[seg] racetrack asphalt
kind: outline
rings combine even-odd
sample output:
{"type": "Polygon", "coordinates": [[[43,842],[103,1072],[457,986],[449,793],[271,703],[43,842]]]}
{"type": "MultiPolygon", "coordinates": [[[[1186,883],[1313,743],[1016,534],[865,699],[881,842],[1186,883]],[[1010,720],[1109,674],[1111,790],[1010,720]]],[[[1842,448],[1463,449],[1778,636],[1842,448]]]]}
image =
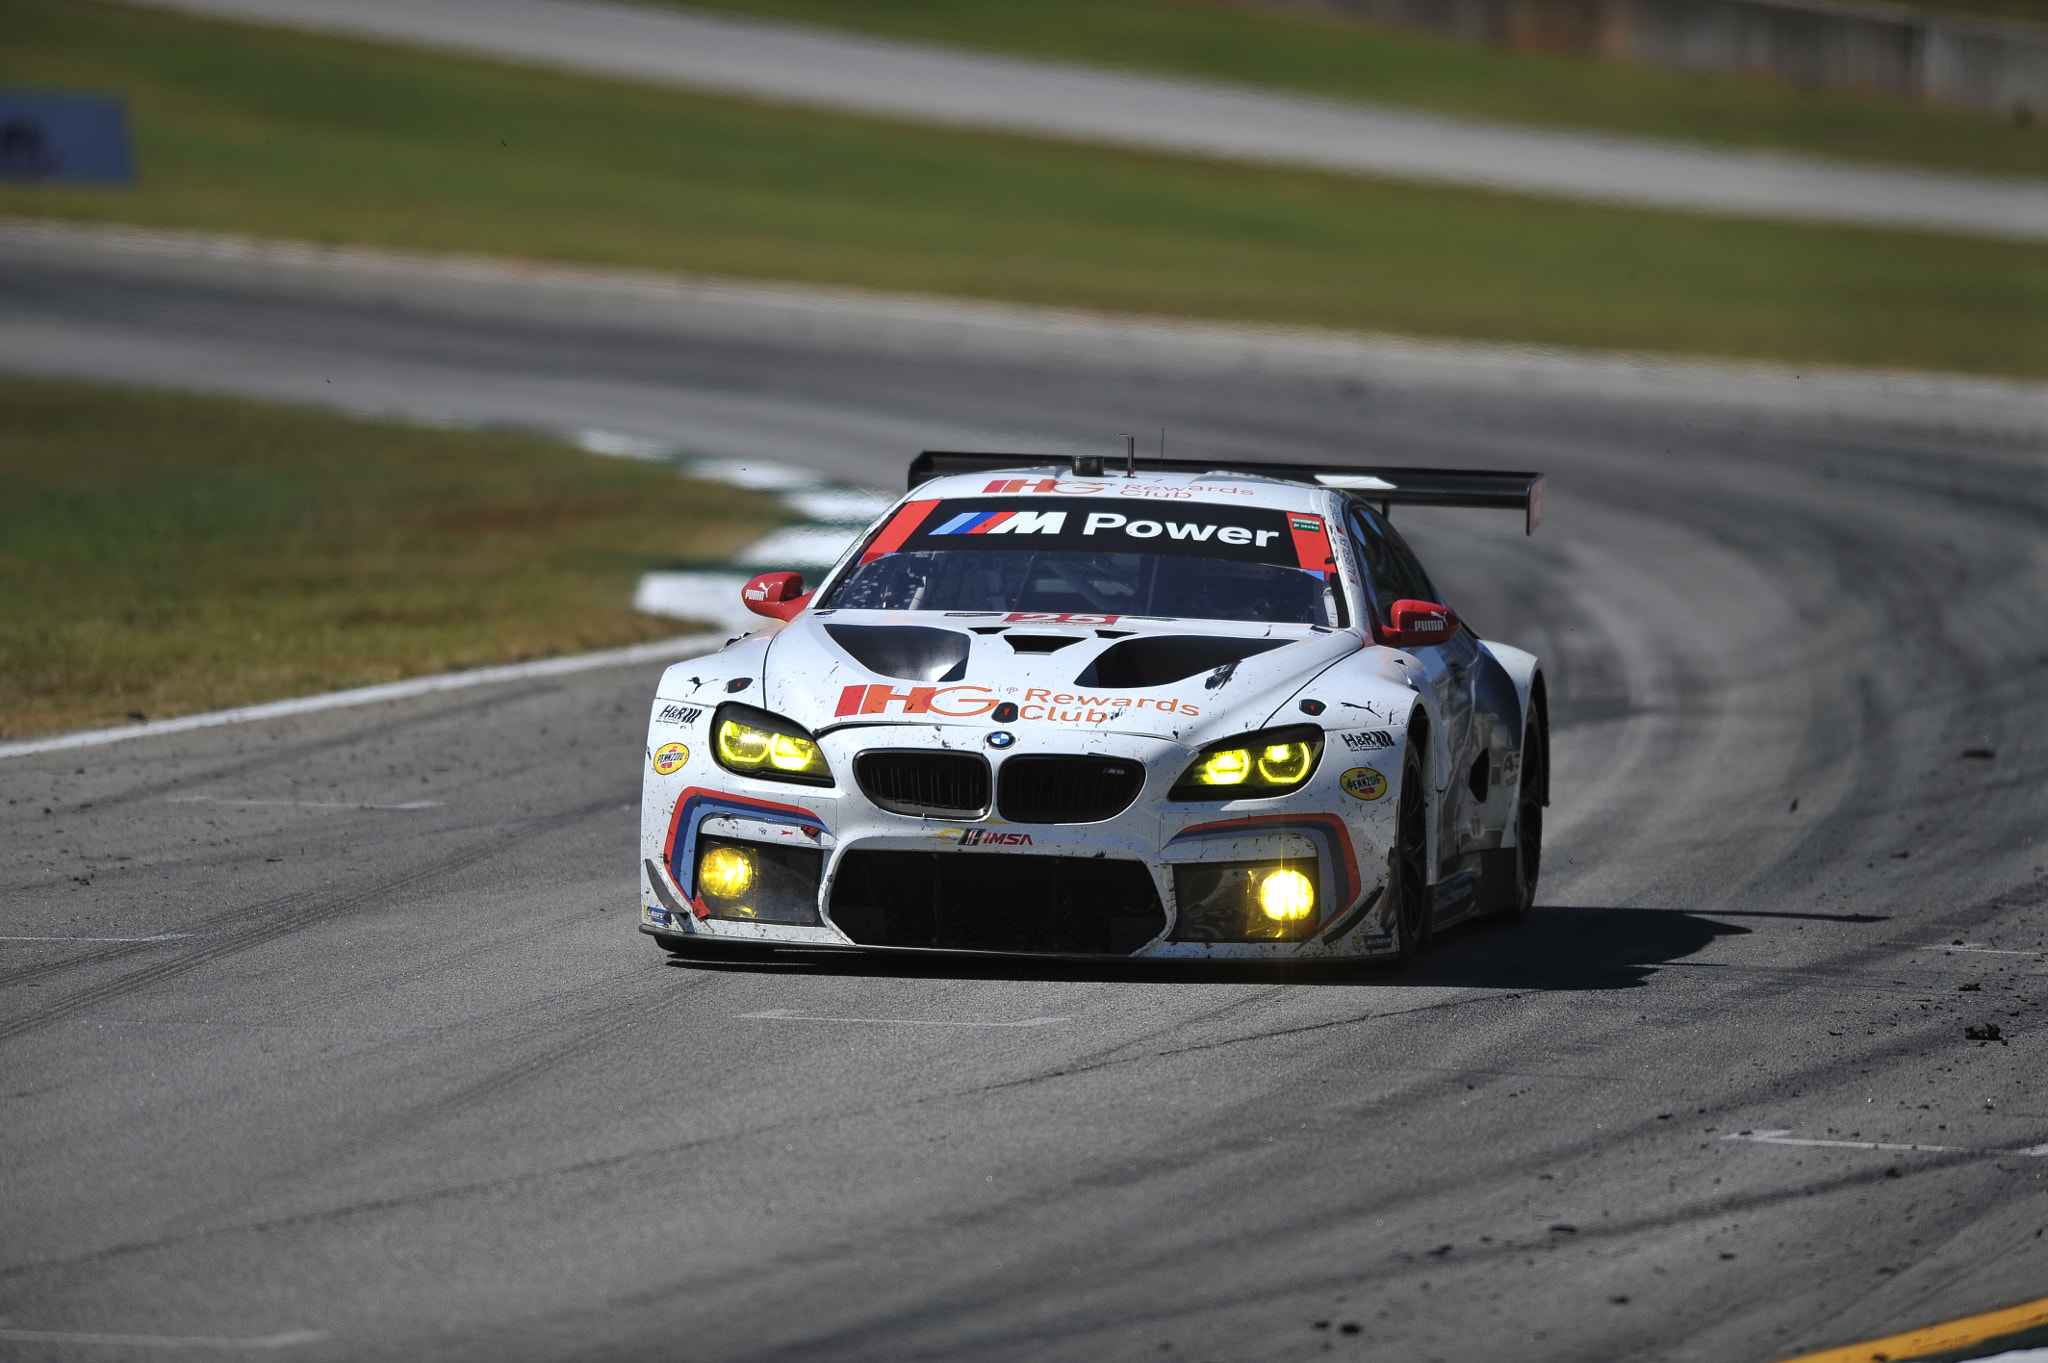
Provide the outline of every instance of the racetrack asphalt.
{"type": "Polygon", "coordinates": [[[162,7],[831,110],[990,130],[1665,209],[1915,228],[2039,240],[2048,237],[2048,184],[2034,179],[1893,168],[1807,156],[1488,122],[1197,80],[1133,73],[861,36],[843,32],[607,0],[144,0],[162,7]]]}
{"type": "Polygon", "coordinates": [[[71,372],[225,384],[364,407],[459,403],[472,419],[599,425],[605,402],[707,449],[891,482],[914,449],[978,433],[1072,449],[1167,425],[1175,452],[1539,468],[1551,474],[1549,519],[1532,539],[1506,514],[1396,511],[1453,603],[1483,634],[1539,650],[1552,683],[1557,766],[1540,906],[1524,926],[1453,931],[1415,971],[1299,974],[806,956],[759,964],[671,965],[634,930],[636,810],[653,666],[630,667],[0,761],[0,1355],[21,1359],[276,1354],[292,1358],[1770,1360],[2038,1297],[2048,1260],[2043,1059],[2048,971],[2048,455],[2038,438],[1912,421],[1316,369],[906,344],[900,330],[626,326],[597,308],[464,309],[434,291],[354,297],[256,269],[230,279],[78,260],[0,273],[8,367],[43,338],[71,372]]]}

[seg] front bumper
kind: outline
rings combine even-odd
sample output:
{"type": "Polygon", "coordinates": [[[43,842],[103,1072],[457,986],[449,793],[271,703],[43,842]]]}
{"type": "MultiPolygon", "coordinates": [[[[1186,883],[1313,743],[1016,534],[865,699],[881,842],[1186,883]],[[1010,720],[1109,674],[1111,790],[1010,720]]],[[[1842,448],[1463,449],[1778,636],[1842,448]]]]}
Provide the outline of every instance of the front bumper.
{"type": "Polygon", "coordinates": [[[1344,759],[1330,751],[1306,786],[1287,797],[1185,804],[1165,797],[1194,752],[1168,740],[1119,735],[1023,737],[1000,754],[984,747],[984,730],[876,725],[833,730],[819,738],[839,784],[830,790],[745,778],[715,766],[703,741],[679,771],[648,774],[643,805],[642,930],[654,934],[806,948],[970,952],[1059,957],[1271,960],[1384,955],[1397,949],[1383,896],[1395,798],[1361,799],[1344,792],[1344,759]],[[1121,814],[1090,823],[1010,823],[994,812],[972,819],[921,817],[886,811],[869,800],[853,777],[855,755],[869,748],[903,748],[908,740],[934,749],[986,756],[995,766],[1019,756],[1082,754],[1138,762],[1146,772],[1140,794],[1121,814]],[[1314,919],[1295,940],[1216,941],[1181,907],[1177,893],[1187,867],[1245,862],[1286,863],[1309,874],[1316,888],[1314,919]],[[716,916],[692,882],[704,839],[814,849],[823,862],[814,923],[771,923],[716,916]]]}

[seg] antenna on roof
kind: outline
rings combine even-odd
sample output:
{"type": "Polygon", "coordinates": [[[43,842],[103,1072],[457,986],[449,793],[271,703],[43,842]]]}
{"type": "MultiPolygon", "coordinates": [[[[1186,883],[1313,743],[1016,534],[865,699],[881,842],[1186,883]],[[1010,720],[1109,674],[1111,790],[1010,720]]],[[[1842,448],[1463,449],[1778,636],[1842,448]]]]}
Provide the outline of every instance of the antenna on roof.
{"type": "Polygon", "coordinates": [[[1135,435],[1125,434],[1121,437],[1125,440],[1127,465],[1125,477],[1134,479],[1136,470],[1135,441],[1135,435]]]}
{"type": "Polygon", "coordinates": [[[1160,434],[1159,456],[1163,462],[1166,455],[1166,428],[1162,426],[1160,434]]]}

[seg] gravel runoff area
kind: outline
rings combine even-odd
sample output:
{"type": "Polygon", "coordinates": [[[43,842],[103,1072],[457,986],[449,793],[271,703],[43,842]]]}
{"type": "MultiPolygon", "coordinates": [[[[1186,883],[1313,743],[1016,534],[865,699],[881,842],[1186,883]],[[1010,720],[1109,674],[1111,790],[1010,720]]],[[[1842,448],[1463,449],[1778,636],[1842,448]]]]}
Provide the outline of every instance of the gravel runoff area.
{"type": "Polygon", "coordinates": [[[1624,137],[1546,131],[1194,81],[967,52],[764,22],[591,0],[147,0],[182,11],[280,24],[808,106],[961,126],[1641,206],[1763,217],[1909,227],[2033,240],[2048,239],[2048,185],[2026,180],[1859,166],[1779,153],[1724,151],[1624,137]]]}
{"type": "Polygon", "coordinates": [[[1413,973],[1312,976],[812,958],[713,968],[668,966],[633,929],[635,812],[653,662],[0,760],[0,1051],[9,1157],[0,1239],[9,1356],[68,1360],[118,1345],[258,1348],[304,1359],[646,1357],[721,1359],[1276,1357],[1775,1359],[2037,1297],[2048,1113],[2040,1081],[2048,982],[2047,480],[2036,390],[1394,347],[764,290],[629,293],[610,279],[174,243],[9,235],[0,256],[0,363],[446,418],[639,432],[718,457],[779,460],[853,483],[894,483],[918,446],[975,442],[1077,450],[1166,424],[1175,451],[1545,468],[1551,515],[1532,540],[1510,516],[1403,513],[1454,604],[1484,633],[1541,650],[1554,688],[1557,782],[1540,906],[1523,928],[1456,932],[1413,973]]]}

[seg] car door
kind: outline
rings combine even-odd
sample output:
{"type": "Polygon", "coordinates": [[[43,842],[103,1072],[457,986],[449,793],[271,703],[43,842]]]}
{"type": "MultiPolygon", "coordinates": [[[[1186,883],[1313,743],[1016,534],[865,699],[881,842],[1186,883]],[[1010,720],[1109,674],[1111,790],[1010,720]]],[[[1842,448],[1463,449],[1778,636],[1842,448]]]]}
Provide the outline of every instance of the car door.
{"type": "MultiPolygon", "coordinates": [[[[1480,656],[1477,642],[1469,629],[1462,628],[1442,644],[1411,647],[1405,650],[1420,663],[1432,700],[1439,741],[1433,764],[1435,788],[1452,793],[1443,801],[1444,829],[1456,826],[1453,807],[1458,804],[1454,782],[1464,771],[1471,749],[1475,669],[1480,656]]],[[[1363,507],[1353,510],[1353,538],[1365,567],[1375,620],[1383,627],[1388,623],[1388,609],[1396,599],[1415,599],[1446,605],[1407,544],[1386,520],[1363,507]]],[[[1453,844],[1445,839],[1440,845],[1447,853],[1453,844]]]]}

